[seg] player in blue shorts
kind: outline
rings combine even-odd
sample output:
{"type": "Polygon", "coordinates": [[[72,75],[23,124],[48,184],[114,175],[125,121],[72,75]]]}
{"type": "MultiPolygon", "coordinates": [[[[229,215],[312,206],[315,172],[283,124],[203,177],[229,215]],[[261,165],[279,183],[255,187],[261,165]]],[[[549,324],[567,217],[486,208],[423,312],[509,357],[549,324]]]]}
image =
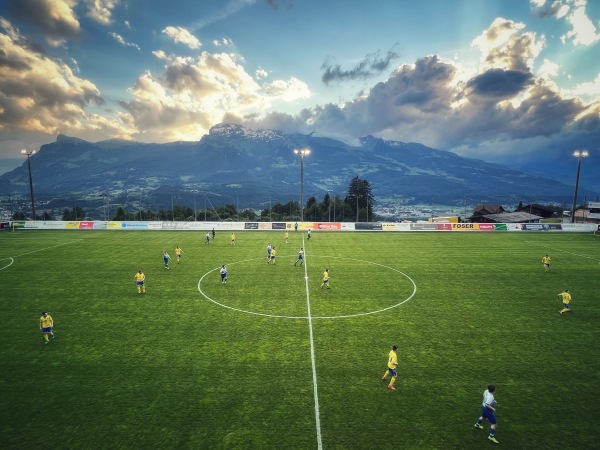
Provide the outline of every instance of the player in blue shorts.
{"type": "Polygon", "coordinates": [[[483,393],[482,409],[482,413],[481,415],[474,425],[474,428],[483,429],[482,423],[486,419],[490,422],[491,426],[489,435],[488,439],[497,444],[499,443],[495,437],[496,426],[497,422],[495,414],[496,410],[495,408],[496,402],[493,394],[495,390],[495,386],[491,383],[483,393]]]}
{"type": "Polygon", "coordinates": [[[221,281],[222,284],[227,284],[227,269],[225,265],[222,265],[222,268],[220,269],[221,281]]]}
{"type": "Polygon", "coordinates": [[[304,253],[304,251],[302,247],[299,251],[298,256],[298,258],[294,264],[295,267],[298,264],[296,263],[300,263],[300,265],[303,265],[304,253]]]}

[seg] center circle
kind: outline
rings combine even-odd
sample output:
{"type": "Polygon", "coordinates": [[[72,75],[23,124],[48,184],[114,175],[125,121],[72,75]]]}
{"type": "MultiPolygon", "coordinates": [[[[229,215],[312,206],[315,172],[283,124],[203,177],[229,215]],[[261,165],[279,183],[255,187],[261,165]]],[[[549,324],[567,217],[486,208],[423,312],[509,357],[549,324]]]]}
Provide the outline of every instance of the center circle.
{"type": "MultiPolygon", "coordinates": [[[[386,265],[369,261],[352,258],[329,256],[313,256],[310,260],[322,258],[348,260],[380,267],[395,272],[408,280],[412,286],[412,291],[408,297],[393,305],[383,308],[370,311],[352,314],[324,316],[312,315],[300,316],[276,314],[272,314],[254,311],[233,307],[222,303],[212,298],[203,291],[202,284],[204,279],[211,274],[220,271],[220,266],[205,273],[199,280],[197,286],[198,290],[206,299],[215,304],[224,308],[243,313],[266,317],[290,319],[334,319],[358,317],[376,314],[395,308],[407,302],[413,298],[417,291],[417,285],[411,277],[399,270],[386,265]]],[[[264,258],[254,258],[250,259],[242,260],[227,264],[228,267],[238,264],[260,260],[264,262],[264,258]]]]}

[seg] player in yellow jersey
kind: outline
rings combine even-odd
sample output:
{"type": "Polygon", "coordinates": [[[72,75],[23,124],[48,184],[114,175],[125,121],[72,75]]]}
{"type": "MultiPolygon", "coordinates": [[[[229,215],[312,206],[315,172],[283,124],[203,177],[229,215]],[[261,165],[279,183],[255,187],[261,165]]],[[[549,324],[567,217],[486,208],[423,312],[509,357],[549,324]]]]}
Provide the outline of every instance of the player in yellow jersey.
{"type": "Polygon", "coordinates": [[[289,235],[290,234],[286,231],[284,236],[285,238],[286,245],[288,243],[289,235]]]}
{"type": "Polygon", "coordinates": [[[236,236],[235,236],[234,232],[232,232],[230,237],[231,245],[235,245],[236,236]]]}
{"type": "Polygon", "coordinates": [[[388,367],[386,371],[382,377],[382,381],[386,381],[389,374],[391,377],[390,381],[387,388],[395,390],[394,384],[397,377],[397,364],[398,366],[397,351],[398,347],[394,345],[389,353],[388,360],[388,367]]]}
{"type": "Polygon", "coordinates": [[[53,327],[53,319],[48,313],[44,311],[41,316],[39,321],[40,325],[39,325],[44,337],[45,344],[49,344],[49,334],[54,340],[53,327]]]}
{"type": "Polygon", "coordinates": [[[323,281],[321,285],[321,289],[325,288],[330,289],[329,279],[330,280],[329,274],[329,270],[328,268],[324,270],[323,277],[323,281]]]}
{"type": "Polygon", "coordinates": [[[141,271],[143,270],[139,270],[139,272],[134,275],[134,279],[136,283],[138,294],[147,292],[145,290],[145,274],[141,271]]]}
{"type": "Polygon", "coordinates": [[[564,308],[560,311],[560,315],[566,312],[571,312],[570,306],[571,300],[572,299],[569,290],[565,289],[564,292],[558,294],[559,297],[562,297],[563,307],[564,308]]]}
{"type": "Polygon", "coordinates": [[[267,262],[269,265],[272,261],[273,265],[275,265],[276,253],[276,249],[274,245],[271,250],[270,257],[270,258],[267,262]]]}
{"type": "Polygon", "coordinates": [[[179,246],[176,246],[175,253],[177,261],[177,263],[180,263],[181,257],[184,252],[179,246]]]}
{"type": "Polygon", "coordinates": [[[543,264],[545,272],[549,272],[550,270],[550,266],[551,258],[546,254],[542,259],[543,264]]]}

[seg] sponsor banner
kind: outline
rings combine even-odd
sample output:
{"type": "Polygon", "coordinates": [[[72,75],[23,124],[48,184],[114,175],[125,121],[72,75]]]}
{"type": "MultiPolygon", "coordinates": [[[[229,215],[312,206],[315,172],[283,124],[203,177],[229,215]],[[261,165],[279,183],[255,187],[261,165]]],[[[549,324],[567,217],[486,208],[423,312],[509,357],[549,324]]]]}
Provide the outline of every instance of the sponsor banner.
{"type": "Polygon", "coordinates": [[[452,224],[450,223],[437,223],[436,225],[436,229],[439,231],[452,231],[452,224]]]}
{"type": "Polygon", "coordinates": [[[551,231],[561,231],[562,229],[562,228],[561,224],[557,223],[548,223],[550,224],[546,224],[547,229],[551,231]]]}
{"type": "Polygon", "coordinates": [[[92,221],[81,221],[83,222],[79,222],[79,229],[93,229],[94,227],[94,222],[92,221]]]}
{"type": "Polygon", "coordinates": [[[95,229],[107,229],[107,221],[97,221],[92,223],[94,224],[93,227],[95,229]]]}
{"type": "Polygon", "coordinates": [[[527,231],[544,231],[548,228],[543,224],[539,223],[528,223],[524,224],[521,224],[522,230],[527,231]]]}
{"type": "MultiPolygon", "coordinates": [[[[107,228],[110,229],[130,229],[132,230],[137,229],[139,230],[148,229],[148,222],[139,222],[117,221],[109,221],[107,228]]],[[[159,224],[162,222],[158,222],[159,224]]]]}
{"type": "Polygon", "coordinates": [[[325,223],[317,223],[313,224],[315,225],[314,229],[317,230],[341,230],[341,224],[339,223],[334,223],[329,222],[325,223]]]}
{"type": "Polygon", "coordinates": [[[382,224],[380,223],[355,223],[355,230],[382,230],[382,224]]]}
{"type": "Polygon", "coordinates": [[[247,230],[257,230],[259,229],[258,224],[257,222],[249,222],[251,223],[246,222],[244,225],[244,229],[247,230]]]}
{"type": "Polygon", "coordinates": [[[341,229],[345,231],[353,231],[355,230],[354,223],[348,222],[343,222],[341,225],[341,229]]]}
{"type": "Polygon", "coordinates": [[[410,230],[413,231],[436,231],[437,229],[437,225],[439,224],[431,223],[413,223],[411,224],[410,225],[410,230]]]}
{"type": "Polygon", "coordinates": [[[581,226],[577,224],[568,223],[565,223],[561,224],[561,230],[564,231],[573,232],[577,232],[586,231],[585,227],[581,227],[581,226]]]}
{"type": "Polygon", "coordinates": [[[493,224],[495,232],[496,231],[507,231],[508,229],[507,224],[493,224]]]}
{"type": "MultiPolygon", "coordinates": [[[[40,228],[40,223],[41,222],[35,221],[26,221],[28,222],[24,222],[24,228],[29,229],[35,229],[40,228]]],[[[41,223],[42,225],[43,223],[43,222],[41,223]]]]}
{"type": "Polygon", "coordinates": [[[478,223],[453,223],[451,224],[453,232],[454,231],[476,231],[480,229],[479,226],[481,225],[478,223]]]}
{"type": "Polygon", "coordinates": [[[396,224],[394,223],[383,223],[382,226],[382,230],[385,231],[396,231],[396,224]]]}
{"type": "Polygon", "coordinates": [[[47,221],[39,224],[40,226],[41,224],[44,229],[65,229],[65,223],[67,222],[59,221],[47,221]]]}
{"type": "Polygon", "coordinates": [[[286,228],[286,223],[282,223],[275,222],[271,223],[273,231],[274,230],[285,230],[286,228]]]}
{"type": "Polygon", "coordinates": [[[25,228],[26,221],[13,221],[13,227],[16,228],[25,228]]]}
{"type": "Polygon", "coordinates": [[[259,222],[259,226],[258,229],[261,230],[271,230],[271,223],[269,222],[259,222]]]}
{"type": "Polygon", "coordinates": [[[10,222],[0,222],[0,230],[8,230],[12,227],[10,227],[10,222]]]}
{"type": "Polygon", "coordinates": [[[494,224],[488,223],[480,223],[479,226],[479,230],[482,231],[494,231],[495,227],[494,228],[494,224]]]}
{"type": "Polygon", "coordinates": [[[162,222],[162,229],[165,230],[189,230],[190,228],[190,223],[188,222],[172,222],[164,221],[166,222],[162,222]]]}
{"type": "Polygon", "coordinates": [[[79,222],[77,221],[70,221],[64,223],[64,228],[67,229],[79,229],[79,222]]]}

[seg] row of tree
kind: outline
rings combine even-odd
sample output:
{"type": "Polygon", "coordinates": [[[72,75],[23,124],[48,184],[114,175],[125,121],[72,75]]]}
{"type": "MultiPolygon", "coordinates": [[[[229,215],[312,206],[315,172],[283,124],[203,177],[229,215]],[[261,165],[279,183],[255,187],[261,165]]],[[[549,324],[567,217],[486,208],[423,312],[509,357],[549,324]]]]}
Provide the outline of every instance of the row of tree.
{"type": "MultiPolygon", "coordinates": [[[[109,219],[116,221],[285,221],[301,221],[301,212],[299,202],[291,201],[285,204],[276,203],[258,212],[251,209],[247,209],[239,211],[235,205],[228,204],[214,208],[196,210],[187,206],[175,205],[170,209],[127,211],[122,207],[118,207],[116,213],[109,219]]],[[[303,212],[304,220],[319,222],[334,221],[357,222],[378,220],[373,214],[374,199],[371,186],[367,180],[362,180],[357,176],[351,180],[345,198],[338,195],[332,197],[327,192],[320,203],[314,195],[308,199],[303,212]]],[[[77,206],[71,209],[67,208],[63,209],[61,220],[66,221],[85,220],[89,218],[83,208],[77,206]]],[[[18,211],[13,214],[13,220],[27,220],[24,212],[18,211]]],[[[44,211],[43,215],[37,215],[36,220],[55,220],[50,214],[44,211]]]]}

